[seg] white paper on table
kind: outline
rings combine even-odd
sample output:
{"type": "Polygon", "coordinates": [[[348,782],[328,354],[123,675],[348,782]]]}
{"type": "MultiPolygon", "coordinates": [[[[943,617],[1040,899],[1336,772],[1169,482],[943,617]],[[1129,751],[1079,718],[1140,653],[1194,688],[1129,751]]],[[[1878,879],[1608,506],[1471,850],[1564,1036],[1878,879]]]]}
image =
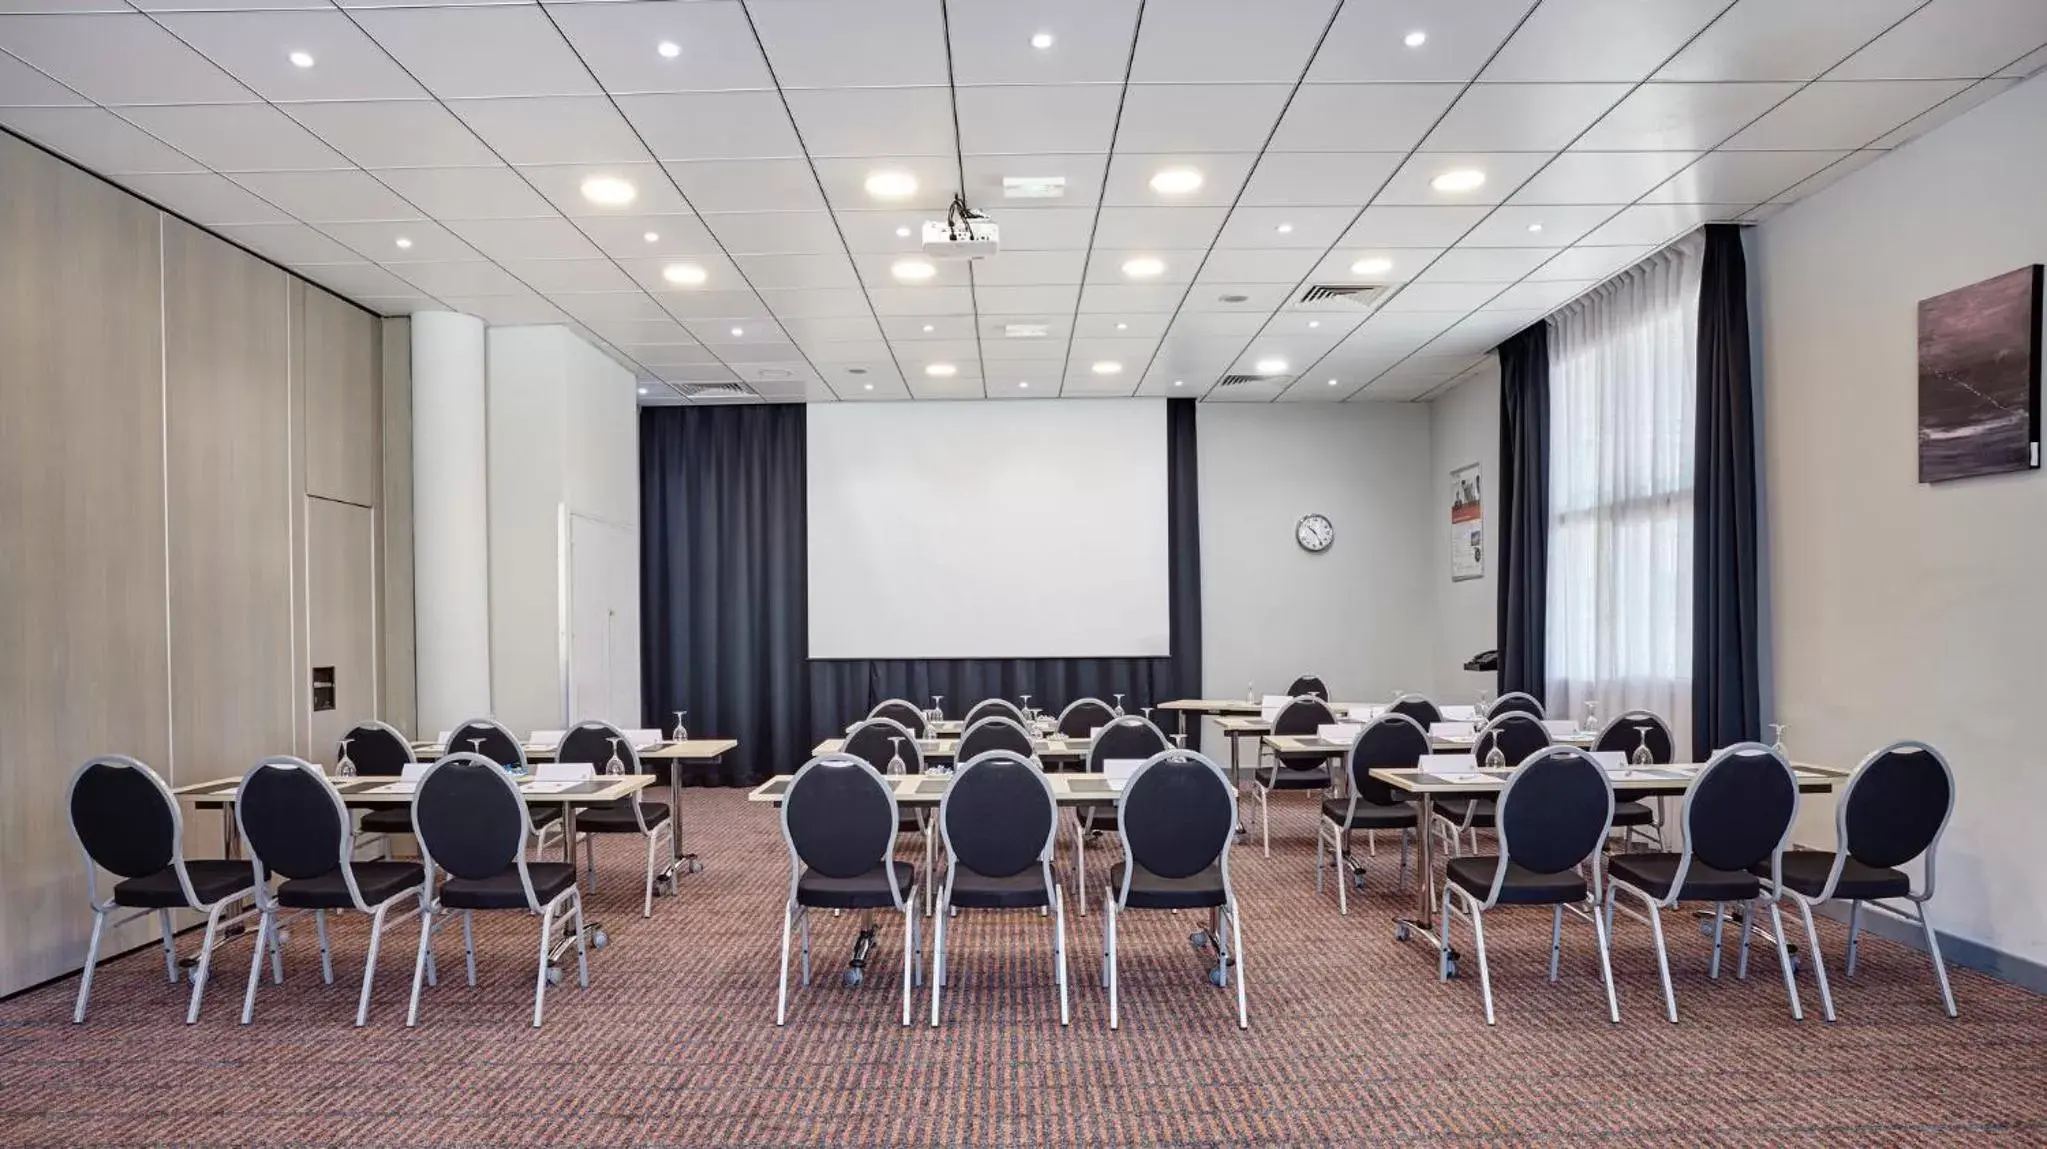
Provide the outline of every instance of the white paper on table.
{"type": "Polygon", "coordinates": [[[417,783],[423,776],[431,763],[415,762],[406,762],[402,767],[400,777],[407,784],[417,783]]]}
{"type": "Polygon", "coordinates": [[[1294,700],[1290,696],[1280,695],[1266,695],[1261,698],[1259,712],[1260,718],[1267,723],[1272,722],[1283,708],[1294,700]]]}
{"type": "Polygon", "coordinates": [[[528,746],[557,747],[564,738],[566,731],[562,730],[536,730],[531,733],[528,742],[528,746]]]}
{"type": "Polygon", "coordinates": [[[1462,722],[1475,723],[1479,717],[1475,705],[1439,705],[1439,713],[1446,722],[1462,722]]]}
{"type": "Polygon", "coordinates": [[[1388,708],[1381,704],[1356,704],[1348,707],[1348,717],[1355,721],[1368,722],[1382,716],[1388,708]]]}
{"type": "Polygon", "coordinates": [[[1418,760],[1418,768],[1420,772],[1431,775],[1448,776],[1472,772],[1477,767],[1476,755],[1468,753],[1454,754],[1429,754],[1421,756],[1418,760]]]}
{"type": "Polygon", "coordinates": [[[1497,780],[1481,774],[1465,773],[1454,773],[1450,774],[1438,775],[1443,780],[1458,784],[1477,784],[1493,782],[1497,780]]]}
{"type": "Polygon", "coordinates": [[[1445,739],[1473,739],[1476,734],[1476,726],[1474,722],[1460,721],[1445,721],[1431,724],[1429,731],[1430,737],[1445,739]]]}
{"type": "Polygon", "coordinates": [[[581,783],[581,779],[536,777],[525,784],[522,788],[527,793],[549,794],[566,792],[581,783]]]}
{"type": "Polygon", "coordinates": [[[1571,719],[1544,719],[1544,726],[1552,738],[1569,738],[1579,733],[1577,726],[1571,719]]]}
{"type": "Polygon", "coordinates": [[[400,781],[385,784],[371,788],[363,793],[372,794],[395,795],[408,795],[415,792],[418,783],[411,781],[400,781]]]}
{"type": "Polygon", "coordinates": [[[636,750],[644,750],[665,740],[662,730],[641,728],[639,729],[628,729],[621,731],[630,745],[636,750]]]}
{"type": "Polygon", "coordinates": [[[590,780],[595,776],[595,767],[587,763],[540,763],[533,766],[533,778],[542,781],[558,781],[572,784],[590,780]]]}
{"type": "Polygon", "coordinates": [[[1348,746],[1355,744],[1363,729],[1362,725],[1351,723],[1319,724],[1316,730],[1317,737],[1325,741],[1348,746]]]}
{"type": "Polygon", "coordinates": [[[1141,767],[1146,759],[1104,759],[1102,775],[1109,780],[1112,786],[1118,788],[1141,767]]]}
{"type": "Polygon", "coordinates": [[[1620,751],[1595,751],[1590,753],[1595,761],[1610,772],[1624,769],[1629,765],[1625,754],[1620,751]]]}

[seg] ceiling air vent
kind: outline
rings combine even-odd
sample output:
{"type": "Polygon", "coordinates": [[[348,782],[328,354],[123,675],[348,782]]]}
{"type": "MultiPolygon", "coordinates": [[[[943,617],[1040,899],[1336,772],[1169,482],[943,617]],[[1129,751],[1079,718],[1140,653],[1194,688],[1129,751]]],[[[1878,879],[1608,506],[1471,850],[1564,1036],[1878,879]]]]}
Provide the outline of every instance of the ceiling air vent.
{"type": "Polygon", "coordinates": [[[1220,387],[1229,387],[1247,384],[1276,382],[1284,379],[1288,376],[1278,375],[1240,374],[1232,374],[1223,376],[1218,385],[1220,387]]]}
{"type": "Polygon", "coordinates": [[[1374,306],[1388,288],[1379,285],[1339,284],[1319,284],[1308,287],[1299,298],[1299,304],[1341,308],[1368,308],[1374,306]]]}
{"type": "Polygon", "coordinates": [[[685,396],[693,399],[702,398],[735,398],[752,397],[755,393],[749,388],[740,384],[724,383],[712,384],[674,384],[675,388],[685,396]]]}

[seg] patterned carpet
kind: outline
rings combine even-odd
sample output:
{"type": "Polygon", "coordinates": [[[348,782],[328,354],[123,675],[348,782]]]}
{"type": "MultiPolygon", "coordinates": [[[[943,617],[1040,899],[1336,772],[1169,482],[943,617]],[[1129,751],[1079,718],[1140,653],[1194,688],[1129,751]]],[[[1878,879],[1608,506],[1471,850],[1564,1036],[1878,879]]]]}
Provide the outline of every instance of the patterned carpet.
{"type": "MultiPolygon", "coordinates": [[[[1312,888],[1313,811],[1305,797],[1275,803],[1273,858],[1242,849],[1233,858],[1245,917],[1252,1028],[1235,1028],[1233,998],[1210,986],[1186,939],[1195,918],[1147,912],[1126,918],[1121,1031],[1109,1032],[1098,970],[1099,914],[1073,920],[1074,1024],[1059,1029],[1045,920],[1032,913],[974,913],[957,918],[945,1025],[900,1027],[900,918],[884,918],[878,971],[858,990],[838,983],[855,919],[817,919],[818,980],[794,994],[788,1027],[772,1026],[785,856],[770,809],[744,805],[740,791],[688,790],[684,838],[707,862],[643,922],[631,843],[600,847],[601,887],[592,907],[613,941],[592,959],[592,987],[551,992],[545,1029],[529,1029],[536,923],[501,913],[479,930],[480,986],[461,985],[458,936],[440,950],[454,977],[427,993],[418,1030],[402,1027],[415,927],[391,935],[368,1029],[351,1028],[365,934],[360,917],[336,926],[336,985],[322,986],[310,927],[290,941],[285,986],[264,986],[254,1026],[235,1025],[249,947],[229,946],[198,1026],[182,1026],[183,987],[169,988],[154,950],[103,967],[87,1025],[69,1024],[75,979],[0,1003],[0,1144],[13,1146],[196,1145],[335,1146],[957,1146],[1498,1144],[1803,1145],[2047,1145],[2047,1000],[1965,970],[1954,973],[1961,1019],[1946,1020],[1920,954],[1869,938],[1855,980],[1835,979],[1841,1022],[1824,1025],[1808,973],[1806,1023],[1790,1020],[1773,964],[1761,964],[1747,982],[1706,980],[1707,941],[1687,923],[1671,932],[1682,1024],[1664,1022],[1647,927],[1623,921],[1615,957],[1623,1021],[1607,1023],[1589,929],[1567,921],[1562,981],[1546,982],[1548,914],[1501,911],[1489,931],[1500,1025],[1484,1026],[1475,974],[1438,984],[1426,951],[1393,941],[1388,919],[1411,895],[1392,890],[1396,851],[1387,840],[1348,919],[1312,888]]],[[[1823,941],[1837,970],[1845,932],[1828,922],[1823,941]]]]}

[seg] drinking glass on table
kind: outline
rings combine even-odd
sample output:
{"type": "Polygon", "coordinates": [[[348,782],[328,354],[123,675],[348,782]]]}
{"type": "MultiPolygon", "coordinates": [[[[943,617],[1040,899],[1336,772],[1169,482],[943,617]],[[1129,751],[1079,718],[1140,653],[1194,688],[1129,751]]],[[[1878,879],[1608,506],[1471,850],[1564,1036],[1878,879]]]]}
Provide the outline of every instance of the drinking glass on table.
{"type": "Polygon", "coordinates": [[[887,768],[887,774],[892,777],[906,774],[907,770],[906,763],[900,752],[901,736],[891,736],[889,740],[892,744],[893,752],[887,768]]]}
{"type": "Polygon", "coordinates": [[[348,748],[352,739],[343,738],[340,743],[341,755],[336,767],[337,776],[343,778],[352,778],[356,776],[356,768],[348,753],[348,748]]]}
{"type": "Polygon", "coordinates": [[[1630,758],[1631,764],[1638,766],[1648,766],[1654,764],[1654,757],[1647,744],[1647,738],[1651,728],[1648,724],[1640,724],[1636,726],[1638,734],[1639,744],[1632,752],[1630,758]]]}
{"type": "Polygon", "coordinates": [[[1022,704],[1021,708],[1028,725],[1035,725],[1036,716],[1030,705],[1031,696],[1028,692],[1019,696],[1022,704]]]}
{"type": "Polygon", "coordinates": [[[1784,739],[1784,733],[1788,728],[1788,724],[1782,723],[1770,723],[1770,727],[1773,733],[1773,740],[1771,749],[1779,755],[1788,758],[1788,752],[1784,739]]]}
{"type": "Polygon", "coordinates": [[[611,756],[606,765],[605,771],[608,776],[624,775],[625,767],[621,757],[619,745],[622,739],[618,737],[611,737],[607,739],[611,743],[612,751],[611,756]]]}
{"type": "Polygon", "coordinates": [[[684,718],[687,714],[687,710],[675,710],[676,720],[674,731],[674,740],[679,743],[688,740],[688,732],[684,724],[684,718]]]}
{"type": "Polygon", "coordinates": [[[1124,695],[1116,692],[1113,696],[1115,701],[1111,711],[1115,716],[1120,717],[1125,713],[1122,702],[1124,695]]]}
{"type": "Polygon", "coordinates": [[[1582,730],[1589,734],[1595,734],[1599,731],[1598,718],[1599,706],[1597,700],[1587,700],[1585,704],[1585,716],[1582,730]]]}

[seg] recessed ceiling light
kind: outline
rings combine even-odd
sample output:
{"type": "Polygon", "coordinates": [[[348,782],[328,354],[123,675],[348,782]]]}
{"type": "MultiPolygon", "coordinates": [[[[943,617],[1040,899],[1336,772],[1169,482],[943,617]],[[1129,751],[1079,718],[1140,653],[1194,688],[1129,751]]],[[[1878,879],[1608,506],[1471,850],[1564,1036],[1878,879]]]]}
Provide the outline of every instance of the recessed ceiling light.
{"type": "Polygon", "coordinates": [[[1031,38],[1030,42],[1032,47],[1040,50],[1049,49],[1055,42],[1054,36],[1048,32],[1036,32],[1031,38]]]}
{"type": "Polygon", "coordinates": [[[1128,326],[1127,322],[1120,322],[1116,324],[1116,330],[1121,331],[1127,330],[1128,326]]]}
{"type": "Polygon", "coordinates": [[[667,265],[662,271],[663,279],[669,283],[682,286],[702,285],[707,279],[707,273],[702,266],[694,264],[683,263],[667,265]]]}
{"type": "Polygon", "coordinates": [[[1449,193],[1461,193],[1475,190],[1485,184],[1486,176],[1482,171],[1470,168],[1449,169],[1437,175],[1431,182],[1431,187],[1438,191],[1449,193]]]}
{"type": "Polygon", "coordinates": [[[734,337],[742,337],[744,333],[744,328],[737,326],[730,328],[730,334],[734,337]]]}
{"type": "Polygon", "coordinates": [[[413,241],[407,237],[400,236],[395,240],[395,244],[400,250],[409,249],[413,246],[413,241]]]}
{"type": "Polygon", "coordinates": [[[955,376],[957,372],[956,365],[949,363],[932,363],[925,366],[924,371],[927,376],[943,378],[955,376]]]}
{"type": "Polygon", "coordinates": [[[892,273],[897,279],[915,281],[929,279],[935,275],[936,269],[930,262],[920,259],[902,259],[894,262],[891,268],[892,273]]]}
{"type": "Polygon", "coordinates": [[[1336,378],[1332,378],[1327,381],[1327,386],[1333,387],[1338,385],[1338,381],[1336,378]]]}
{"type": "Polygon", "coordinates": [[[1021,323],[1007,323],[1004,328],[1005,338],[1042,338],[1049,335],[1049,324],[1021,323]]]}
{"type": "Polygon", "coordinates": [[[1174,387],[1180,387],[1184,385],[1184,380],[1176,380],[1172,383],[1174,387]]]}
{"type": "Polygon", "coordinates": [[[649,387],[642,386],[638,388],[638,394],[644,395],[649,393],[649,387]]]}
{"type": "Polygon", "coordinates": [[[659,241],[660,237],[658,233],[650,231],[643,234],[643,240],[647,243],[654,243],[659,241]]]}
{"type": "Polygon", "coordinates": [[[870,391],[874,390],[874,384],[870,382],[863,385],[865,390],[870,391]]]}
{"type": "Polygon", "coordinates": [[[1020,389],[1026,389],[1030,386],[1028,381],[1019,381],[1018,385],[1020,389]]]}
{"type": "Polygon", "coordinates": [[[896,236],[900,238],[908,238],[911,234],[911,229],[906,226],[900,226],[895,231],[896,236]]]}
{"type": "Polygon", "coordinates": [[[1366,276],[1380,275],[1392,270],[1394,265],[1392,260],[1384,257],[1371,257],[1356,261],[1350,267],[1351,274],[1366,276]]]}
{"type": "Polygon", "coordinates": [[[901,199],[915,194],[919,184],[914,176],[904,171],[888,170],[873,172],[866,178],[864,186],[868,194],[877,198],[890,199],[901,199]]]}
{"type": "Polygon", "coordinates": [[[1531,233],[1540,233],[1543,229],[1543,225],[1539,222],[1528,224],[1527,231],[1531,233]]]}
{"type": "Polygon", "coordinates": [[[1066,181],[1064,176],[1005,176],[1002,181],[1004,199],[1039,199],[1062,198],[1066,190],[1066,181]]]}
{"type": "Polygon", "coordinates": [[[624,179],[613,176],[592,176],[581,182],[580,191],[585,199],[601,206],[621,206],[633,202],[637,195],[635,185],[624,179]]]}
{"type": "Polygon", "coordinates": [[[930,324],[924,324],[921,329],[925,333],[930,333],[934,331],[934,325],[930,324]]]}
{"type": "Polygon", "coordinates": [[[1091,371],[1098,375],[1114,375],[1122,372],[1122,363],[1114,361],[1098,361],[1092,364],[1091,371]]]}
{"type": "Polygon", "coordinates": [[[657,46],[657,52],[662,58],[673,59],[679,56],[681,52],[680,46],[674,42],[663,40],[657,46]]]}
{"type": "Polygon", "coordinates": [[[1282,222],[1275,227],[1275,231],[1279,234],[1287,234],[1291,233],[1293,229],[1293,224],[1286,222],[1282,222]]]}
{"type": "Polygon", "coordinates": [[[1160,275],[1165,269],[1163,262],[1154,257],[1135,257],[1121,264],[1123,273],[1131,278],[1148,278],[1160,275]]]}
{"type": "Polygon", "coordinates": [[[295,66],[302,69],[314,67],[315,59],[310,53],[301,50],[289,52],[288,60],[295,66]]]}
{"type": "Polygon", "coordinates": [[[1202,186],[1203,178],[1200,172],[1190,168],[1168,168],[1158,172],[1149,180],[1149,185],[1155,192],[1165,195],[1179,195],[1191,193],[1202,186]]]}
{"type": "Polygon", "coordinates": [[[1425,31],[1417,30],[1407,33],[1402,41],[1408,48],[1418,48],[1427,42],[1427,35],[1425,31]]]}
{"type": "Polygon", "coordinates": [[[1259,359],[1254,365],[1255,370],[1262,375],[1274,375],[1282,373],[1287,369],[1288,363],[1283,359],[1275,358],[1259,359]]]}
{"type": "Polygon", "coordinates": [[[1311,329],[1319,328],[1319,320],[1310,320],[1307,325],[1311,329]]]}

